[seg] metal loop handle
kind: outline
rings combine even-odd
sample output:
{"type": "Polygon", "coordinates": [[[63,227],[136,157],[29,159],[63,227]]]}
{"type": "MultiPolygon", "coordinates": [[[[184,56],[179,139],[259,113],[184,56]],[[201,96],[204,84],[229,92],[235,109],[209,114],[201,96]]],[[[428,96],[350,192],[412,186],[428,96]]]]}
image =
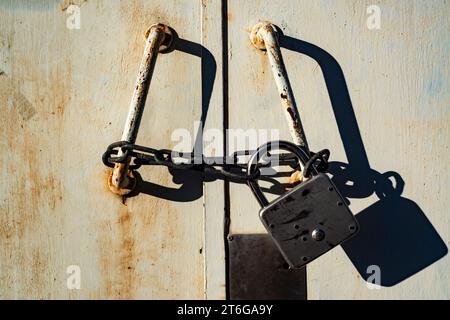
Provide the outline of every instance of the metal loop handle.
{"type": "Polygon", "coordinates": [[[249,38],[256,48],[266,51],[271,67],[283,108],[293,142],[302,147],[309,153],[309,149],[305,134],[302,126],[294,97],[283,60],[283,59],[278,41],[278,34],[277,27],[269,22],[260,22],[253,27],[249,38]]]}
{"type": "MultiPolygon", "coordinates": [[[[157,57],[159,52],[166,52],[172,44],[173,36],[169,27],[163,24],[154,24],[145,32],[146,40],[146,44],[140,66],[132,98],[130,103],[129,110],[121,140],[133,145],[136,140],[140,123],[143,113],[147,95],[154,69],[157,57]]],[[[130,156],[127,154],[123,154],[122,150],[119,150],[118,157],[126,156],[126,160],[116,164],[112,174],[110,183],[113,192],[122,194],[126,193],[125,189],[131,192],[130,186],[134,185],[133,179],[129,171],[130,156]]]]}

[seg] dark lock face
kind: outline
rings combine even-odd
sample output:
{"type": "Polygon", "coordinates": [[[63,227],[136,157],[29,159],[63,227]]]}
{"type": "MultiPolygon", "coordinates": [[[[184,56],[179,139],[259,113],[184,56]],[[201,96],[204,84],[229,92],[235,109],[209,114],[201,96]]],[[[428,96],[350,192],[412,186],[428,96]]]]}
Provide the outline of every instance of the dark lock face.
{"type": "Polygon", "coordinates": [[[300,268],[349,238],[357,232],[358,228],[357,222],[344,200],[330,179],[326,174],[320,173],[268,204],[260,212],[260,218],[288,263],[293,268],[300,268]]]}

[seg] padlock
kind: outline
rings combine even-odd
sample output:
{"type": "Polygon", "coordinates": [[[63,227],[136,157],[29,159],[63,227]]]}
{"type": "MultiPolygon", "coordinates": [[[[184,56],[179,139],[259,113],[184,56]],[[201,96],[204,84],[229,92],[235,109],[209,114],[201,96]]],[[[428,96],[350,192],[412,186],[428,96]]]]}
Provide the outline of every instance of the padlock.
{"type": "MultiPolygon", "coordinates": [[[[292,268],[300,268],[355,235],[359,227],[357,222],[342,196],[326,173],[318,172],[313,163],[307,171],[311,172],[305,177],[304,181],[289,191],[269,203],[258,184],[257,179],[249,179],[248,184],[262,207],[259,213],[260,219],[288,264],[292,268]]],[[[268,142],[256,150],[249,161],[247,169],[248,176],[255,176],[258,160],[274,149],[289,151],[297,157],[304,166],[311,158],[307,151],[292,143],[285,141],[268,142]]]]}

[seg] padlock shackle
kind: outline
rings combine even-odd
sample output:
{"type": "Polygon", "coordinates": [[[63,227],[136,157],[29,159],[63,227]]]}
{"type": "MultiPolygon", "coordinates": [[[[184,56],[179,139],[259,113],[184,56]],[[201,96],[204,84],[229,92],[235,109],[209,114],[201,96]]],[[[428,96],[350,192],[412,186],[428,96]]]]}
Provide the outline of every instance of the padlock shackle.
{"type": "MultiPolygon", "coordinates": [[[[269,152],[275,150],[281,150],[288,151],[292,153],[297,156],[297,157],[304,166],[310,160],[310,156],[304,147],[299,146],[291,142],[281,140],[276,141],[268,142],[257,148],[249,160],[248,164],[247,169],[248,184],[261,206],[265,206],[269,204],[269,202],[258,185],[257,178],[253,179],[249,178],[254,176],[257,166],[259,159],[260,159],[269,152]]],[[[318,173],[315,167],[311,166],[311,172],[314,176],[318,173]]]]}

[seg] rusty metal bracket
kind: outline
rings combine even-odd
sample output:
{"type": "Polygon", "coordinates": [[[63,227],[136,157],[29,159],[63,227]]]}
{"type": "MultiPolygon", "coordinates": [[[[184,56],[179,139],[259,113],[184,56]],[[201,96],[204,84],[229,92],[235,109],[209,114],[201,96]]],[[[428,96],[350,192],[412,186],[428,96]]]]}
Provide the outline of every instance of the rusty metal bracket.
{"type": "MultiPolygon", "coordinates": [[[[157,58],[158,53],[163,53],[168,51],[172,44],[173,34],[169,27],[163,24],[154,24],[145,32],[146,43],[137,78],[130,104],[129,110],[121,140],[133,144],[136,140],[145,105],[147,95],[157,58]]],[[[129,156],[125,162],[116,164],[108,182],[110,188],[115,194],[124,195],[132,191],[136,183],[136,181],[129,169],[129,156]]],[[[122,151],[119,151],[119,156],[123,155],[122,151]]]]}
{"type": "Polygon", "coordinates": [[[286,70],[278,41],[278,32],[276,26],[268,22],[260,22],[254,26],[250,34],[250,39],[254,46],[261,50],[265,50],[267,54],[281,101],[288,124],[291,136],[294,143],[305,148],[309,152],[308,144],[306,138],[301,122],[286,70]]]}

